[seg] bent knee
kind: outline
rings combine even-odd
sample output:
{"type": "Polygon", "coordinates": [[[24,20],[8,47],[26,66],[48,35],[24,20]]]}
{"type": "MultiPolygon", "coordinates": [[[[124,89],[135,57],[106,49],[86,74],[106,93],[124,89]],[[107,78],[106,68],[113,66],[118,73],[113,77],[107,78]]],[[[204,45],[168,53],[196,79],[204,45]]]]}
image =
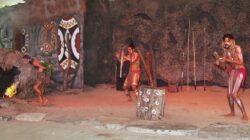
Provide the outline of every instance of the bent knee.
{"type": "Polygon", "coordinates": [[[238,95],[234,95],[232,96],[234,100],[238,99],[239,98],[238,95]]]}

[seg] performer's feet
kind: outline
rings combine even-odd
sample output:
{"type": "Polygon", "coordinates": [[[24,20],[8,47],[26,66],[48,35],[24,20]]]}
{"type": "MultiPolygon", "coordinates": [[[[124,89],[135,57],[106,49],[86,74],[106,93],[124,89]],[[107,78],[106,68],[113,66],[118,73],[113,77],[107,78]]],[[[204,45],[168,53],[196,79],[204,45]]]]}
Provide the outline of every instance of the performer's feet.
{"type": "Polygon", "coordinates": [[[48,101],[48,99],[46,98],[38,98],[37,102],[36,100],[36,105],[40,106],[44,106],[47,105],[48,101]]]}
{"type": "Polygon", "coordinates": [[[128,102],[132,102],[133,101],[131,97],[129,97],[128,100],[128,102]]]}
{"type": "Polygon", "coordinates": [[[243,120],[249,120],[248,116],[245,114],[243,114],[242,119],[243,120]]]}
{"type": "Polygon", "coordinates": [[[42,100],[38,99],[34,100],[29,102],[31,103],[31,104],[35,106],[41,106],[42,104],[42,100]]]}
{"type": "Polygon", "coordinates": [[[39,97],[36,101],[36,103],[41,105],[43,101],[42,98],[39,97]]]}
{"type": "Polygon", "coordinates": [[[230,117],[235,116],[235,113],[234,112],[230,112],[230,113],[223,115],[226,117],[230,117]]]}
{"type": "Polygon", "coordinates": [[[42,106],[43,106],[47,105],[48,101],[48,99],[47,98],[43,98],[42,106]]]}

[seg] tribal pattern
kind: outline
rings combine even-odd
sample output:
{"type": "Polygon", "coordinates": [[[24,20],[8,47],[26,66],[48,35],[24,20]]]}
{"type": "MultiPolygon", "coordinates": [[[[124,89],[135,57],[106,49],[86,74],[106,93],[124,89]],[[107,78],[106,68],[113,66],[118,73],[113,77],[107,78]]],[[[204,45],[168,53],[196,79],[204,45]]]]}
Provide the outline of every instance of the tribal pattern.
{"type": "Polygon", "coordinates": [[[79,66],[80,52],[80,30],[77,22],[75,18],[71,17],[66,17],[61,20],[61,21],[58,28],[58,49],[57,47],[58,58],[60,65],[64,70],[68,68],[69,60],[69,53],[71,57],[71,66],[69,66],[73,69],[77,69],[78,64],[79,66]],[[68,39],[67,38],[68,35],[68,39]]]}
{"type": "Polygon", "coordinates": [[[48,23],[44,23],[42,27],[42,34],[40,48],[41,52],[43,52],[45,54],[49,54],[54,50],[55,40],[55,26],[54,22],[50,22],[48,23]]]}
{"type": "Polygon", "coordinates": [[[25,53],[26,52],[29,50],[30,43],[29,45],[30,41],[29,33],[23,28],[22,31],[22,41],[21,52],[25,53]]]}

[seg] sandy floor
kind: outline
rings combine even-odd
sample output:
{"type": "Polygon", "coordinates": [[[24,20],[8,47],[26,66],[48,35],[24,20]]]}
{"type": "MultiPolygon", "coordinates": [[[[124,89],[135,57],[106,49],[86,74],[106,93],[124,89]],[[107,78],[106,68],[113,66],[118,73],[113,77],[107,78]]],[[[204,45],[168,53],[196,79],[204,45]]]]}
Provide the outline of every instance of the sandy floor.
{"type": "MultiPolygon", "coordinates": [[[[79,120],[98,120],[106,122],[114,122],[127,123],[133,121],[138,121],[135,114],[135,103],[131,102],[128,102],[124,92],[115,90],[111,85],[99,85],[95,88],[86,87],[84,90],[70,90],[66,92],[61,92],[57,91],[45,96],[49,99],[48,105],[44,107],[36,106],[32,103],[34,99],[24,100],[13,99],[17,103],[9,107],[0,109],[0,114],[11,115],[16,115],[25,112],[42,112],[47,113],[46,120],[50,120],[62,122],[76,122],[79,120]]],[[[207,87],[207,91],[203,91],[203,87],[198,87],[196,91],[190,86],[188,90],[185,86],[182,92],[174,93],[166,92],[166,98],[165,115],[163,119],[158,122],[172,124],[185,124],[200,127],[204,127],[216,123],[233,123],[241,125],[250,125],[250,121],[241,121],[241,113],[238,107],[235,105],[236,112],[236,116],[227,118],[222,115],[229,112],[229,109],[226,96],[226,88],[214,86],[212,87],[207,87]]],[[[244,90],[244,94],[241,90],[240,95],[245,105],[246,110],[250,116],[250,89],[244,90]]]]}

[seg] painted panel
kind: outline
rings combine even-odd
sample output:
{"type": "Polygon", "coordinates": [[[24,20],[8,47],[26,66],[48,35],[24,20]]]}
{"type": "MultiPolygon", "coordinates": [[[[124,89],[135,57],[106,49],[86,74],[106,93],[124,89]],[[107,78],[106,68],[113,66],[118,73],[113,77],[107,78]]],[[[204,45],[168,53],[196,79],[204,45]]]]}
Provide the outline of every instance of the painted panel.
{"type": "Polygon", "coordinates": [[[69,66],[73,69],[77,69],[78,65],[79,65],[80,53],[80,29],[78,23],[74,17],[70,17],[66,16],[68,17],[64,17],[60,22],[58,29],[58,46],[57,50],[58,56],[58,60],[60,65],[64,70],[68,68],[69,60],[69,53],[71,57],[71,66],[69,66]],[[68,35],[68,40],[67,38],[68,35]]]}

